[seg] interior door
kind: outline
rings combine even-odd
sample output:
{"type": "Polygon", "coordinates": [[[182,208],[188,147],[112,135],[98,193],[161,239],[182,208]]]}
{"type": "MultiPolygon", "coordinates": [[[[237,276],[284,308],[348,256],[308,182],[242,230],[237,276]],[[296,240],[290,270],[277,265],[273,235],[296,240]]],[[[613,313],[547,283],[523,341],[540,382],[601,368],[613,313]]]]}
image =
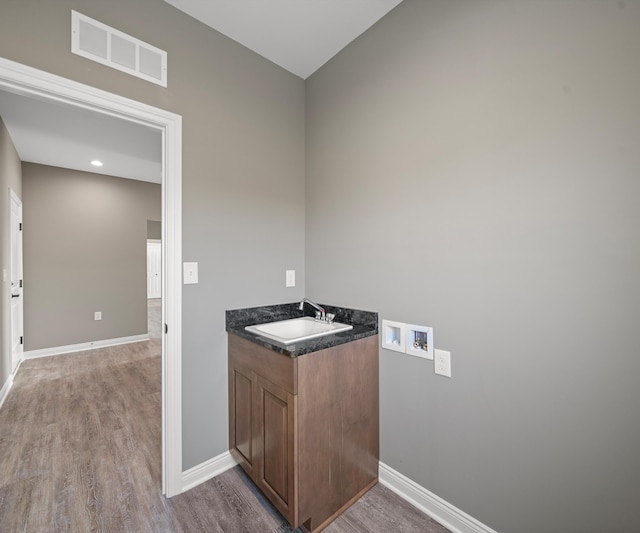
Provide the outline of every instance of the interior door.
{"type": "Polygon", "coordinates": [[[11,324],[10,335],[10,343],[12,355],[11,360],[11,371],[13,372],[22,358],[23,354],[23,274],[22,241],[22,202],[13,190],[9,189],[10,207],[10,219],[9,223],[10,237],[10,255],[9,268],[10,290],[10,320],[11,324]]]}
{"type": "Polygon", "coordinates": [[[157,298],[161,298],[161,243],[157,242],[147,242],[147,287],[148,299],[157,298]]]}

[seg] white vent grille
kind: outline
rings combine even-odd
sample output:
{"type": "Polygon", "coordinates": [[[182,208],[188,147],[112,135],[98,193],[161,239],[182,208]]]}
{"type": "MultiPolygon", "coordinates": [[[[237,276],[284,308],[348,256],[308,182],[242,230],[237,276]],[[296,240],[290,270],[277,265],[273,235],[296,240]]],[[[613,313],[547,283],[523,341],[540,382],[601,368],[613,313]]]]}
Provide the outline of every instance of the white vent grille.
{"type": "Polygon", "coordinates": [[[72,11],[72,52],[81,56],[165,87],[167,86],[167,53],[155,47],[119,31],[75,11],[72,11]]]}

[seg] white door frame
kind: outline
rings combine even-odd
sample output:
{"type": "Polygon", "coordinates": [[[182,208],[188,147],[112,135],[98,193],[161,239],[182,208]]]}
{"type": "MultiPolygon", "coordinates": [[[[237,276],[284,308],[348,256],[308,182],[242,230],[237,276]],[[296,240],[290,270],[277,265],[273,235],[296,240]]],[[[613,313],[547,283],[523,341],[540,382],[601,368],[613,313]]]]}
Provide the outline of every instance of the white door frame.
{"type": "Polygon", "coordinates": [[[182,175],[182,116],[129,99],[5,59],[0,57],[0,90],[5,90],[46,100],[53,100],[156,128],[162,132],[163,153],[162,200],[162,240],[163,244],[162,267],[162,323],[168,325],[168,331],[162,335],[162,491],[169,498],[182,492],[182,401],[181,388],[182,298],[181,273],[182,251],[182,175]]]}

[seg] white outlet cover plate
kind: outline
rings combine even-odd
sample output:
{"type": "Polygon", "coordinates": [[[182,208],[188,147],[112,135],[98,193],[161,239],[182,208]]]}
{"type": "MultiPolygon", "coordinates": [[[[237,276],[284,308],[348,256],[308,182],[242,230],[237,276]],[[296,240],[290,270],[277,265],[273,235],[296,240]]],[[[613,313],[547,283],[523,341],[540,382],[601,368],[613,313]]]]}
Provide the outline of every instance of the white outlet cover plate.
{"type": "Polygon", "coordinates": [[[451,356],[450,352],[442,350],[434,349],[434,369],[436,374],[451,378],[451,356]]]}

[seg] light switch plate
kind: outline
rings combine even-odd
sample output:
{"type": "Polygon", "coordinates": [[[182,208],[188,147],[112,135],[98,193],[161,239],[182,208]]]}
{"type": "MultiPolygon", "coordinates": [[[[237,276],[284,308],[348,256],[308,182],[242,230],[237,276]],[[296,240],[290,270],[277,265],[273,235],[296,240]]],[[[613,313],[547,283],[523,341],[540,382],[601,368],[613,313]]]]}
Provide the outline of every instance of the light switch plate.
{"type": "Polygon", "coordinates": [[[184,284],[198,284],[198,262],[185,262],[183,265],[184,273],[183,271],[184,284]]]}
{"type": "Polygon", "coordinates": [[[436,349],[434,351],[434,365],[435,373],[447,377],[451,378],[451,356],[450,352],[442,350],[436,349]]]}
{"type": "Polygon", "coordinates": [[[286,287],[295,287],[295,270],[286,270],[286,287]]]}

